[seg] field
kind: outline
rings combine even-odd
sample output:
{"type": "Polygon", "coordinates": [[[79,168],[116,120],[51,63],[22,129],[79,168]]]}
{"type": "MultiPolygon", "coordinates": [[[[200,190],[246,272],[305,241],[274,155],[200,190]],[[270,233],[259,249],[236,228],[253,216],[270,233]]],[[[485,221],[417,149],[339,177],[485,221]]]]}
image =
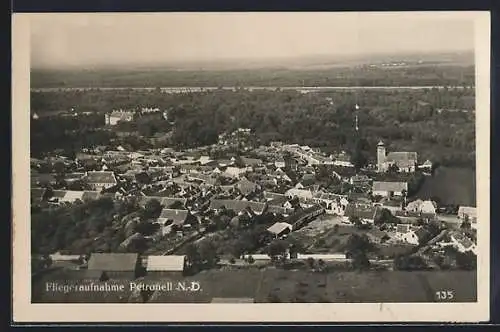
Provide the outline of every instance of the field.
{"type": "MultiPolygon", "coordinates": [[[[452,291],[454,295],[452,302],[476,302],[476,272],[454,271],[437,271],[415,272],[392,271],[374,272],[352,272],[338,271],[331,273],[322,273],[298,270],[282,270],[273,268],[263,269],[250,268],[252,269],[234,269],[205,271],[183,280],[187,283],[191,281],[198,282],[201,288],[199,292],[175,291],[158,291],[151,296],[149,302],[158,303],[209,303],[213,297],[234,298],[254,298],[256,302],[302,302],[306,303],[321,302],[353,303],[360,302],[437,302],[436,291],[452,291]]],[[[74,293],[58,296],[47,294],[42,298],[43,302],[85,302],[85,298],[74,293]]],[[[121,298],[114,296],[94,296],[92,302],[127,302],[126,294],[120,294],[121,298]]]]}
{"type": "Polygon", "coordinates": [[[440,167],[435,170],[433,177],[427,177],[422,186],[415,196],[415,198],[429,199],[430,198],[437,197],[442,205],[457,205],[476,206],[476,196],[475,171],[471,169],[462,168],[440,167]]]}

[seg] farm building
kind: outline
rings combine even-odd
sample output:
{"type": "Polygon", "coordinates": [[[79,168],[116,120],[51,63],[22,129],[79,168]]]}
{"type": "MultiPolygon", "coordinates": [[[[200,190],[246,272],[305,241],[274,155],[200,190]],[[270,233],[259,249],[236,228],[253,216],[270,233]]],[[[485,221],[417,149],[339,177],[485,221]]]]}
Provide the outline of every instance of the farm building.
{"type": "Polygon", "coordinates": [[[183,255],[151,255],[147,257],[146,270],[149,276],[161,276],[182,277],[184,270],[186,261],[186,257],[183,255]]]}
{"type": "Polygon", "coordinates": [[[97,190],[99,191],[103,189],[108,189],[117,185],[117,179],[112,171],[89,171],[85,177],[85,180],[93,190],[97,190]]]}
{"type": "Polygon", "coordinates": [[[87,268],[90,277],[98,278],[102,280],[111,279],[135,279],[137,276],[139,264],[137,253],[92,253],[89,259],[87,268]]]}
{"type": "Polygon", "coordinates": [[[268,228],[267,231],[272,234],[275,238],[278,238],[291,232],[293,228],[291,224],[283,222],[277,222],[268,228]]]}

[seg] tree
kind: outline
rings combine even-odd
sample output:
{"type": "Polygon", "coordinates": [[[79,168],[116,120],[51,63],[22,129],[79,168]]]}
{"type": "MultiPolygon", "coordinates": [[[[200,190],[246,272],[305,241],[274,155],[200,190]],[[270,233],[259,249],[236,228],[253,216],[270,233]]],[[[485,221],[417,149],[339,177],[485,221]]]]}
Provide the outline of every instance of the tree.
{"type": "Polygon", "coordinates": [[[472,251],[468,251],[464,253],[457,253],[456,259],[457,265],[460,269],[465,270],[475,270],[477,265],[477,257],[472,251]]]}
{"type": "Polygon", "coordinates": [[[288,245],[284,241],[280,240],[275,240],[268,246],[267,250],[270,257],[272,257],[284,259],[285,257],[286,250],[288,249],[288,245]]]}
{"type": "Polygon", "coordinates": [[[338,234],[340,227],[338,224],[335,224],[333,228],[333,230],[334,234],[338,234]]]}
{"type": "Polygon", "coordinates": [[[426,263],[422,257],[415,255],[398,255],[394,260],[394,269],[397,270],[407,271],[426,270],[428,267],[426,263]]]}
{"type": "Polygon", "coordinates": [[[349,216],[349,222],[356,226],[358,226],[362,224],[361,219],[360,217],[356,216],[349,216]]]}
{"type": "Polygon", "coordinates": [[[368,268],[370,265],[367,255],[371,252],[375,252],[377,249],[370,241],[366,234],[361,235],[357,234],[352,234],[349,238],[346,244],[345,248],[346,252],[346,256],[352,259],[352,264],[355,269],[360,269],[360,270],[368,268]]]}
{"type": "Polygon", "coordinates": [[[159,217],[160,213],[161,213],[162,207],[161,203],[156,199],[150,199],[145,205],[143,213],[143,218],[146,219],[151,219],[159,217]]]}
{"type": "Polygon", "coordinates": [[[393,215],[392,214],[388,209],[384,208],[382,208],[377,212],[374,220],[374,224],[376,225],[380,225],[384,223],[389,222],[393,219],[393,215]]]}
{"type": "Polygon", "coordinates": [[[255,259],[250,255],[247,260],[249,264],[253,264],[255,261],[255,259]]]}
{"type": "Polygon", "coordinates": [[[313,269],[315,264],[315,262],[314,258],[310,257],[306,260],[306,262],[307,264],[310,269],[313,269]]]}
{"type": "Polygon", "coordinates": [[[187,263],[191,266],[195,268],[199,268],[202,262],[202,259],[200,253],[199,253],[197,245],[190,243],[186,248],[186,257],[187,263]]]}

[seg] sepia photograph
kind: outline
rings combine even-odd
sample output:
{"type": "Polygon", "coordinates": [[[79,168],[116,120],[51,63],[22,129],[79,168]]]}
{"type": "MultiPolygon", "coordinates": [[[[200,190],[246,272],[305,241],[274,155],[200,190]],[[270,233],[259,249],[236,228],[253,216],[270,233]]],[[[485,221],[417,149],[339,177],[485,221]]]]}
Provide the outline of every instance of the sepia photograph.
{"type": "Polygon", "coordinates": [[[14,313],[24,320],[61,320],[274,321],[375,321],[379,320],[478,321],[489,319],[489,46],[489,14],[480,12],[337,12],[269,13],[235,12],[231,13],[97,13],[19,14],[13,16],[13,55],[14,313]]]}

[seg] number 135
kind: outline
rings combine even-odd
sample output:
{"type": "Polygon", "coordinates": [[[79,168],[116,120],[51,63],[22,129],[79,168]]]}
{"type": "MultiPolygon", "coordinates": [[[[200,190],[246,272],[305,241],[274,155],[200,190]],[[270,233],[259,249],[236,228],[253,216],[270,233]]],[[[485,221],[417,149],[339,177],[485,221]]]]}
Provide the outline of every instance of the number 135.
{"type": "Polygon", "coordinates": [[[436,296],[438,300],[451,300],[454,298],[454,294],[453,291],[448,290],[446,291],[438,291],[436,292],[436,296]]]}

